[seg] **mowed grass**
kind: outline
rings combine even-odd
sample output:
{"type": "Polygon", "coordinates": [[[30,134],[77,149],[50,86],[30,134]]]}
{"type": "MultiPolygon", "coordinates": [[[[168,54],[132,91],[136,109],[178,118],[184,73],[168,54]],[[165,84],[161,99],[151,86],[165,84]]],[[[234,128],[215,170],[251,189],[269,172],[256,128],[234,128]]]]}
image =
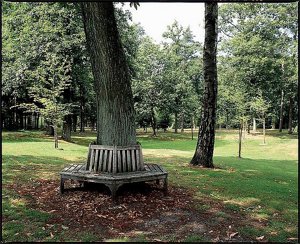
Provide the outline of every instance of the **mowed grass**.
{"type": "MultiPolygon", "coordinates": [[[[191,139],[191,133],[189,132],[175,134],[170,132],[164,133],[159,133],[157,137],[152,137],[150,133],[138,132],[138,140],[142,145],[145,161],[158,163],[162,165],[168,170],[170,184],[181,187],[191,188],[195,190],[195,199],[207,199],[221,202],[227,209],[245,214],[251,219],[264,221],[265,226],[250,226],[239,229],[239,234],[245,238],[254,238],[261,236],[270,241],[279,241],[284,242],[297,237],[298,221],[298,140],[297,135],[288,135],[286,131],[280,133],[271,130],[267,131],[266,145],[262,145],[263,141],[261,133],[246,135],[242,145],[242,158],[237,158],[238,146],[238,132],[222,130],[217,132],[215,144],[214,159],[215,169],[205,169],[188,165],[195,150],[197,133],[194,133],[194,140],[191,139]]],[[[6,184],[29,183],[34,179],[51,179],[59,177],[59,172],[65,165],[76,162],[85,162],[88,144],[96,139],[96,132],[78,133],[73,134],[73,144],[61,141],[59,146],[61,150],[55,150],[52,138],[44,136],[42,132],[21,131],[23,132],[3,132],[2,178],[4,186],[2,198],[3,216],[3,241],[94,241],[98,238],[88,233],[76,233],[79,235],[73,235],[67,231],[56,233],[55,238],[42,228],[45,223],[50,216],[49,214],[30,209],[26,203],[27,199],[21,197],[16,193],[4,188],[6,184]]],[[[198,210],[210,208],[208,206],[201,205],[198,210]]],[[[220,217],[226,217],[226,213],[219,212],[220,217]]]]}

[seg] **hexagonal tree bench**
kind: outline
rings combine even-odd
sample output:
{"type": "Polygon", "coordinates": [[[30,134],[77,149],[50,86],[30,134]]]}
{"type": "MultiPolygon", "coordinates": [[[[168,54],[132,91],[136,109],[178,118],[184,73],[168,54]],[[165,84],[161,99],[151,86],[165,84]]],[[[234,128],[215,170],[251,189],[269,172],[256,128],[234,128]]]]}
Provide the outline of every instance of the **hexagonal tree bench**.
{"type": "Polygon", "coordinates": [[[87,182],[100,183],[105,185],[110,189],[112,196],[112,200],[116,202],[116,195],[118,188],[124,184],[128,183],[152,181],[156,180],[158,184],[160,180],[163,181],[163,187],[164,193],[166,196],[168,184],[167,181],[168,173],[164,168],[156,164],[144,164],[141,146],[137,145],[123,147],[121,146],[109,146],[90,144],[89,147],[87,162],[86,164],[72,164],[64,168],[60,173],[61,180],[60,187],[60,192],[64,193],[64,184],[65,180],[70,179],[77,180],[82,183],[87,182]]]}

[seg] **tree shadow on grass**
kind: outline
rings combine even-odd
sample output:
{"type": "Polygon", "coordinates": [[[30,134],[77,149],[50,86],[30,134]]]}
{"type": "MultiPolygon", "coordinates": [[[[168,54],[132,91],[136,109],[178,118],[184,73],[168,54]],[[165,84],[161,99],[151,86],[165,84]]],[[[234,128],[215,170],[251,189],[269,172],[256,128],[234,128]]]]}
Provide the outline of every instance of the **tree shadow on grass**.
{"type": "Polygon", "coordinates": [[[41,156],[21,155],[17,156],[13,155],[2,155],[2,177],[3,183],[17,181],[22,182],[22,181],[26,182],[32,179],[39,178],[43,178],[47,179],[52,178],[59,178],[59,172],[67,165],[76,163],[77,164],[86,162],[83,160],[79,160],[73,161],[64,159],[59,157],[47,156],[41,156]]]}

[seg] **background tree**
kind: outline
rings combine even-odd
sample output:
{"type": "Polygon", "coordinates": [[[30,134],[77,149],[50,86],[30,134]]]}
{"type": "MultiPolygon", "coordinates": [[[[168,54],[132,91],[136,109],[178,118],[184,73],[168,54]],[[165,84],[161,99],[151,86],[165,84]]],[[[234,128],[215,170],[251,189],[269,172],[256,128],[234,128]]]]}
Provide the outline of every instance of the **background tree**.
{"type": "Polygon", "coordinates": [[[200,125],[197,144],[195,152],[190,164],[197,165],[201,165],[205,167],[213,168],[213,154],[214,146],[215,128],[216,116],[217,94],[217,64],[216,60],[217,44],[218,28],[217,24],[218,20],[218,7],[217,3],[205,3],[205,36],[203,56],[204,89],[202,109],[200,125]]]}
{"type": "Polygon", "coordinates": [[[251,99],[250,104],[250,111],[256,115],[256,117],[258,117],[260,122],[262,122],[263,126],[263,144],[266,144],[265,139],[265,132],[266,126],[265,126],[267,114],[268,108],[269,110],[269,105],[266,100],[263,99],[262,94],[263,93],[259,92],[258,96],[255,97],[251,99]]]}
{"type": "MultiPolygon", "coordinates": [[[[288,121],[289,107],[288,109],[289,94],[294,94],[290,97],[296,96],[295,82],[294,75],[298,73],[290,62],[296,63],[292,58],[297,56],[297,52],[295,48],[295,43],[297,43],[297,9],[295,3],[281,4],[253,4],[243,3],[241,4],[229,4],[220,6],[220,49],[223,56],[226,57],[226,66],[230,68],[222,72],[235,74],[236,79],[238,79],[242,87],[246,88],[249,98],[257,96],[257,91],[261,89],[263,98],[270,104],[270,109],[273,119],[272,123],[274,128],[279,125],[279,130],[284,125],[283,121],[288,121]]],[[[293,106],[292,113],[297,113],[297,111],[293,106]]],[[[253,123],[253,127],[255,130],[255,124],[253,123]]]]}
{"type": "Polygon", "coordinates": [[[47,53],[47,59],[42,62],[41,66],[36,69],[36,71],[31,73],[32,76],[35,76],[35,81],[29,89],[30,96],[33,100],[32,103],[24,103],[17,106],[23,109],[27,112],[36,112],[40,113],[51,126],[54,131],[54,142],[55,148],[58,148],[58,134],[57,132],[58,128],[62,126],[64,117],[71,113],[71,104],[66,103],[62,103],[63,98],[62,94],[65,90],[70,84],[70,76],[67,74],[71,66],[67,58],[62,59],[54,54],[47,53]],[[46,70],[45,67],[49,67],[46,70]]]}
{"type": "Polygon", "coordinates": [[[159,46],[153,43],[153,42],[149,37],[145,37],[142,42],[139,48],[137,55],[136,62],[139,65],[136,65],[136,75],[133,81],[133,89],[135,104],[135,109],[140,122],[141,124],[146,123],[149,121],[153,131],[153,136],[156,136],[157,124],[157,114],[160,108],[162,97],[164,95],[162,91],[162,74],[163,68],[162,55],[159,46]]]}
{"type": "Polygon", "coordinates": [[[199,68],[200,53],[201,45],[193,39],[193,35],[189,27],[185,28],[176,21],[172,25],[167,27],[167,31],[162,34],[165,40],[163,43],[165,56],[164,64],[165,62],[164,75],[164,93],[168,94],[162,103],[169,112],[174,114],[174,129],[177,134],[179,126],[179,120],[181,125],[181,130],[183,131],[186,118],[190,121],[192,117],[196,117],[194,112],[196,109],[197,93],[200,89],[201,75],[199,68]]]}

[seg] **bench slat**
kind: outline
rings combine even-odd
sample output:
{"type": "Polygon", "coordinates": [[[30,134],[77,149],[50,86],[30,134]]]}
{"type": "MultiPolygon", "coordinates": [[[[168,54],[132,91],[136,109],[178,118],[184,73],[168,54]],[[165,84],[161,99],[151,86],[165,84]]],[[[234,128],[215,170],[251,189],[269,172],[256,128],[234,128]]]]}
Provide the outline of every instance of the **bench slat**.
{"type": "Polygon", "coordinates": [[[126,151],[125,150],[120,152],[122,152],[122,160],[123,172],[126,172],[127,171],[126,162],[126,151]]]}
{"type": "Polygon", "coordinates": [[[142,150],[141,146],[139,146],[139,152],[140,156],[139,154],[140,161],[139,159],[141,170],[144,170],[145,165],[144,167],[144,161],[143,157],[142,150]]]}
{"type": "Polygon", "coordinates": [[[128,150],[126,151],[127,155],[127,159],[126,163],[127,167],[127,171],[130,172],[132,171],[132,168],[130,163],[131,161],[130,155],[130,151],[128,150]]]}
{"type": "Polygon", "coordinates": [[[117,170],[118,172],[122,172],[122,167],[121,154],[120,150],[117,150],[117,170]]]}
{"type": "Polygon", "coordinates": [[[91,151],[90,162],[89,169],[91,172],[94,165],[95,161],[94,163],[94,154],[95,150],[92,149],[91,151]]]}
{"type": "Polygon", "coordinates": [[[95,150],[95,156],[94,171],[97,172],[98,171],[99,163],[98,159],[99,157],[99,150],[95,150]]]}
{"type": "Polygon", "coordinates": [[[107,171],[107,163],[106,165],[107,157],[107,150],[104,150],[104,158],[102,163],[103,165],[103,171],[107,171]]]}
{"type": "Polygon", "coordinates": [[[137,170],[142,170],[140,162],[139,150],[135,150],[136,156],[137,166],[137,170]]]}
{"type": "Polygon", "coordinates": [[[103,171],[103,150],[100,150],[99,161],[99,165],[98,169],[99,171],[103,171]]]}
{"type": "Polygon", "coordinates": [[[117,159],[117,151],[115,145],[113,151],[110,152],[113,154],[112,157],[112,171],[113,173],[117,173],[117,162],[118,164],[117,159]]]}
{"type": "Polygon", "coordinates": [[[131,150],[131,156],[132,162],[131,160],[132,167],[132,171],[136,171],[136,163],[135,154],[135,150],[131,150]]]}
{"type": "Polygon", "coordinates": [[[113,150],[109,150],[109,156],[108,160],[109,158],[108,165],[108,172],[113,172],[113,150]]]}

